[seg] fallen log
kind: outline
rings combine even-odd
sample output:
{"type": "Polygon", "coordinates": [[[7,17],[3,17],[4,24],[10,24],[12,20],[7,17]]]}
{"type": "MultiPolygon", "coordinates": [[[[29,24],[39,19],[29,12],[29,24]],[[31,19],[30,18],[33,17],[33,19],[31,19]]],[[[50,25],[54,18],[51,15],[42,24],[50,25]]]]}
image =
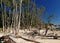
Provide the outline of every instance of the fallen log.
{"type": "Polygon", "coordinates": [[[20,38],[24,40],[36,43],[40,43],[40,42],[33,40],[25,38],[21,36],[17,36],[14,38],[20,38]]]}
{"type": "MultiPolygon", "coordinates": [[[[4,43],[17,43],[10,38],[9,37],[7,34],[6,36],[4,36],[0,37],[0,41],[4,41],[3,42],[4,43]]],[[[3,43],[1,42],[0,42],[1,43],[3,43]]]]}
{"type": "Polygon", "coordinates": [[[12,43],[16,43],[16,42],[9,37],[9,38],[12,43]]]}

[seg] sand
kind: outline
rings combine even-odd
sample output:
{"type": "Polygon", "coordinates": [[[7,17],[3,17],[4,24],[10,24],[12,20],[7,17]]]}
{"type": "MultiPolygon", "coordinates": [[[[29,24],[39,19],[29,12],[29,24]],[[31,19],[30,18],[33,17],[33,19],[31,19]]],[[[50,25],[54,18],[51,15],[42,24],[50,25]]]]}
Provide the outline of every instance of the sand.
{"type": "MultiPolygon", "coordinates": [[[[60,43],[60,39],[46,39],[36,38],[34,39],[32,39],[41,43],[60,43]]],[[[10,36],[10,38],[16,42],[17,43],[35,43],[33,42],[27,41],[23,39],[19,38],[15,38],[10,36]]],[[[58,35],[60,36],[60,31],[56,32],[59,33],[58,35]]],[[[0,36],[4,34],[0,33],[0,36]]],[[[25,36],[23,35],[22,35],[23,37],[25,36]]],[[[25,37],[27,37],[26,35],[25,37]]],[[[21,35],[21,34],[20,33],[20,35],[21,35]]]]}
{"type": "MultiPolygon", "coordinates": [[[[35,41],[39,41],[41,43],[60,43],[60,40],[52,39],[39,39],[35,41]]],[[[20,38],[17,38],[17,39],[10,37],[17,43],[35,43],[33,42],[27,41],[20,38]]]]}

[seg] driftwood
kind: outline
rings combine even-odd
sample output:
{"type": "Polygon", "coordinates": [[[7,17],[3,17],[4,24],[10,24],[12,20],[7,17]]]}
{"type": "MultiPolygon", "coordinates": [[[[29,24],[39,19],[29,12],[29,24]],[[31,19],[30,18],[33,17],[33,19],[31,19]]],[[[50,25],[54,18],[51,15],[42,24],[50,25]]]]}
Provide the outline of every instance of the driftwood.
{"type": "Polygon", "coordinates": [[[0,36],[0,41],[5,41],[2,43],[17,43],[14,41],[10,38],[8,37],[10,36],[2,36],[1,38],[0,36]],[[9,40],[6,40],[7,39],[9,40]]]}
{"type": "Polygon", "coordinates": [[[14,38],[20,38],[24,40],[36,43],[40,43],[40,42],[33,40],[25,38],[21,36],[18,36],[14,38]]]}
{"type": "Polygon", "coordinates": [[[16,43],[16,42],[9,37],[9,39],[12,43],[16,43]]]}

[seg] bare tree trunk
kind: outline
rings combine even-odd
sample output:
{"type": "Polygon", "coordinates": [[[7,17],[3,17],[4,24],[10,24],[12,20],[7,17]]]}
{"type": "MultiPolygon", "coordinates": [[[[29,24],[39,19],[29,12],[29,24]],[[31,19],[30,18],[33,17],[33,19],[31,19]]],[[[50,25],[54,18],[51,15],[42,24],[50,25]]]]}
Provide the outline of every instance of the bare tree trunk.
{"type": "Polygon", "coordinates": [[[2,12],[2,18],[3,30],[3,32],[5,27],[4,26],[4,18],[3,11],[2,0],[1,0],[1,4],[2,12]]]}
{"type": "Polygon", "coordinates": [[[13,0],[13,14],[12,18],[13,28],[13,33],[15,34],[16,25],[15,22],[16,24],[15,14],[16,16],[15,12],[16,14],[15,9],[15,0],[13,0]]]}
{"type": "Polygon", "coordinates": [[[49,31],[48,25],[46,25],[45,29],[46,27],[45,35],[47,35],[48,29],[49,31]]]}
{"type": "Polygon", "coordinates": [[[6,6],[4,6],[4,14],[5,18],[4,16],[5,20],[5,23],[4,21],[5,27],[5,32],[7,28],[6,23],[6,19],[7,21],[6,16],[7,16],[6,13],[6,6]]]}
{"type": "Polygon", "coordinates": [[[16,34],[18,34],[18,17],[17,6],[17,2],[16,4],[16,34]]]}
{"type": "Polygon", "coordinates": [[[13,33],[15,33],[15,9],[13,9],[13,13],[12,20],[13,29],[13,33]]]}
{"type": "Polygon", "coordinates": [[[11,29],[10,28],[11,28],[10,24],[11,20],[9,19],[11,19],[10,14],[11,16],[11,10],[9,10],[9,14],[7,20],[7,26],[8,28],[7,28],[9,31],[9,33],[11,29]]]}
{"type": "Polygon", "coordinates": [[[24,7],[23,9],[22,18],[22,22],[23,26],[22,29],[23,29],[25,25],[24,20],[24,7]]]}
{"type": "Polygon", "coordinates": [[[20,26],[21,22],[20,18],[21,20],[21,13],[22,1],[24,0],[20,0],[20,6],[19,10],[20,8],[19,20],[18,29],[22,28],[20,26]]]}
{"type": "Polygon", "coordinates": [[[28,10],[27,14],[28,12],[27,17],[28,15],[27,20],[27,28],[29,28],[31,29],[31,26],[29,27],[29,23],[28,18],[30,14],[29,15],[30,11],[29,13],[29,8],[30,0],[27,0],[28,4],[28,10]]]}

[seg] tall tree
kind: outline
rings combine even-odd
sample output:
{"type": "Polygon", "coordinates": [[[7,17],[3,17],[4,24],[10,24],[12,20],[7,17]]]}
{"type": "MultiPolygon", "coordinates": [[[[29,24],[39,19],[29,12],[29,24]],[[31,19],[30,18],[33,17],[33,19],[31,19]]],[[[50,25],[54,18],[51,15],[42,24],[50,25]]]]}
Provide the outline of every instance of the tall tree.
{"type": "Polygon", "coordinates": [[[52,29],[51,24],[51,22],[55,15],[54,14],[50,14],[48,17],[48,24],[46,26],[46,30],[45,35],[46,35],[49,29],[49,27],[48,27],[49,25],[52,29]]]}

